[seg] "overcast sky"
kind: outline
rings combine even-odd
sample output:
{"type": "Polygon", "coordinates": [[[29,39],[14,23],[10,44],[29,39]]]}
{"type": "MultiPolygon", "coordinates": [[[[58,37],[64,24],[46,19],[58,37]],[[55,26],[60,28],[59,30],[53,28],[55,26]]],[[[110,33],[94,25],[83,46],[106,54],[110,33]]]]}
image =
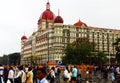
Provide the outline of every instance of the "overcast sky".
{"type": "MultiPolygon", "coordinates": [[[[46,4],[48,0],[0,0],[0,39],[1,37],[0,44],[0,55],[13,53],[16,52],[20,52],[21,50],[21,37],[25,34],[28,38],[32,33],[33,31],[37,30],[37,22],[42,13],[46,10],[46,4]]],[[[58,9],[60,10],[60,14],[64,20],[64,24],[71,24],[71,25],[77,22],[79,19],[85,23],[89,26],[105,28],[119,29],[120,31],[120,0],[49,0],[51,7],[50,7],[52,12],[56,15],[58,15],[58,9]]]]}

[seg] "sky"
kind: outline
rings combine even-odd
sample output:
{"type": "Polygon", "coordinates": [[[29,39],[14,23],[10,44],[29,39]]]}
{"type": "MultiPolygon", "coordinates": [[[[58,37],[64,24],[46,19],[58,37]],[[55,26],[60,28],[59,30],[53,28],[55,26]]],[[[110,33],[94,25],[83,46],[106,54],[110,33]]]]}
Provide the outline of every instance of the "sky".
{"type": "MultiPolygon", "coordinates": [[[[25,34],[28,38],[32,33],[32,32],[37,30],[37,22],[42,13],[46,10],[46,3],[49,1],[47,0],[0,0],[0,39],[1,37],[0,44],[0,56],[10,54],[16,52],[20,52],[21,50],[21,37],[25,34]]],[[[89,26],[104,28],[116,29],[120,30],[120,4],[119,6],[120,0],[49,0],[51,6],[50,7],[51,10],[57,17],[58,13],[58,8],[60,12],[60,16],[64,19],[64,24],[67,25],[69,24],[72,25],[78,21],[79,19],[83,22],[87,24],[89,26]]]]}

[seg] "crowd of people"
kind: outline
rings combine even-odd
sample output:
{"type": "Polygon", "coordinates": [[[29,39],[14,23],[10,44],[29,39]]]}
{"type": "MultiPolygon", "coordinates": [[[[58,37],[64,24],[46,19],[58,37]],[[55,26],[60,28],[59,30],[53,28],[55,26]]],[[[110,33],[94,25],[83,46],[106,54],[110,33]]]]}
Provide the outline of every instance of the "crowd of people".
{"type": "Polygon", "coordinates": [[[90,80],[88,81],[96,79],[95,77],[98,77],[98,73],[100,77],[101,75],[101,79],[104,79],[104,83],[107,83],[107,81],[110,75],[111,82],[115,83],[113,82],[118,81],[116,82],[120,83],[120,77],[119,79],[120,75],[119,77],[120,73],[120,69],[119,66],[106,66],[108,65],[104,66],[87,66],[82,68],[81,66],[76,65],[68,66],[64,66],[64,68],[59,67],[61,66],[56,66],[48,67],[47,65],[39,66],[27,66],[29,65],[22,66],[24,65],[13,66],[3,65],[5,66],[0,65],[0,83],[82,83],[84,77],[85,80],[90,80]],[[83,71],[84,69],[84,73],[83,71]]]}

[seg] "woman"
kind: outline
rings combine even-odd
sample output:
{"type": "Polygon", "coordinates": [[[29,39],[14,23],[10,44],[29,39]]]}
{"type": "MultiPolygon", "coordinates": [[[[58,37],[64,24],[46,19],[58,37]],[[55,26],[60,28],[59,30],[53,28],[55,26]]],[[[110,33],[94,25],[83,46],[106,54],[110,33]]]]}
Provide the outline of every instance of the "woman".
{"type": "Polygon", "coordinates": [[[26,83],[33,83],[33,76],[32,67],[29,67],[28,70],[27,76],[26,83]]]}

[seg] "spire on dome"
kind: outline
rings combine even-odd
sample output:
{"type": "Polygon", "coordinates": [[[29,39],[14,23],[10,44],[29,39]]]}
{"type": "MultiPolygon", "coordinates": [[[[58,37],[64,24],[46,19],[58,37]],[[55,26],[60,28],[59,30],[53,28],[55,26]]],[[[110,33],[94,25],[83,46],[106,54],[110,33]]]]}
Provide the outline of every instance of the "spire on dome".
{"type": "Polygon", "coordinates": [[[58,8],[58,16],[60,16],[60,12],[58,8]]]}
{"type": "Polygon", "coordinates": [[[38,24],[42,22],[41,21],[44,19],[45,20],[50,20],[54,21],[55,15],[54,14],[50,9],[50,5],[49,0],[46,4],[46,9],[41,15],[38,21],[38,24]]]}
{"type": "Polygon", "coordinates": [[[46,11],[47,9],[50,10],[50,5],[49,0],[48,1],[46,4],[46,11]]]}
{"type": "Polygon", "coordinates": [[[58,16],[54,19],[54,23],[63,23],[64,22],[62,17],[60,15],[59,8],[58,11],[58,16]]]}

